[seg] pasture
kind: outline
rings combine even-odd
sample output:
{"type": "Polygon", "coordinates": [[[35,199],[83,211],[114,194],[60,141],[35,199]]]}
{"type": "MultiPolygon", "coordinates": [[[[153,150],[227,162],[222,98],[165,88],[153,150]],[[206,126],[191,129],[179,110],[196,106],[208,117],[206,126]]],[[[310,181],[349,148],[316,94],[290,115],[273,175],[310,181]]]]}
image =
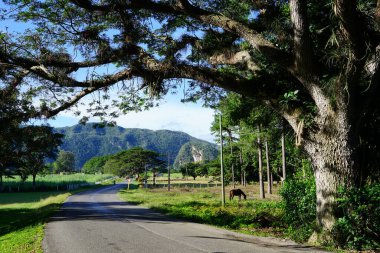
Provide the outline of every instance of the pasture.
{"type": "Polygon", "coordinates": [[[281,237],[285,236],[285,226],[282,220],[283,211],[278,193],[278,187],[274,185],[274,193],[270,195],[266,195],[266,199],[259,199],[259,184],[247,185],[247,187],[239,186],[247,195],[247,201],[238,201],[237,197],[230,202],[228,193],[232,186],[226,186],[226,203],[225,207],[221,207],[221,187],[210,186],[201,188],[194,184],[194,186],[172,186],[171,191],[161,187],[145,189],[141,188],[137,189],[123,190],[119,193],[120,198],[131,203],[142,205],[179,218],[183,218],[201,223],[219,226],[245,233],[259,235],[274,236],[281,237]]]}
{"type": "MultiPolygon", "coordinates": [[[[78,188],[90,186],[108,179],[112,179],[113,175],[106,174],[98,175],[91,175],[79,173],[74,174],[60,175],[59,174],[37,175],[36,180],[36,191],[61,191],[78,189],[78,188]]],[[[0,192],[27,192],[33,190],[32,185],[32,179],[30,175],[27,180],[23,181],[17,176],[14,178],[5,178],[3,182],[3,189],[0,189],[0,192]]]]}

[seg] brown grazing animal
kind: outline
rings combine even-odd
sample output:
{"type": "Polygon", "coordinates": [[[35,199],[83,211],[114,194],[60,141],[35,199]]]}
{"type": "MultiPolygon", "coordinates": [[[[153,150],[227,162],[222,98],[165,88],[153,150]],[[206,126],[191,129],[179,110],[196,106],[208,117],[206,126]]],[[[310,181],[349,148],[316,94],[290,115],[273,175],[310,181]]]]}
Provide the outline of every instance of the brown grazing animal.
{"type": "Polygon", "coordinates": [[[246,194],[240,189],[234,189],[230,190],[230,202],[234,197],[235,196],[239,196],[239,201],[241,200],[241,196],[242,194],[244,198],[246,201],[246,194]]]}

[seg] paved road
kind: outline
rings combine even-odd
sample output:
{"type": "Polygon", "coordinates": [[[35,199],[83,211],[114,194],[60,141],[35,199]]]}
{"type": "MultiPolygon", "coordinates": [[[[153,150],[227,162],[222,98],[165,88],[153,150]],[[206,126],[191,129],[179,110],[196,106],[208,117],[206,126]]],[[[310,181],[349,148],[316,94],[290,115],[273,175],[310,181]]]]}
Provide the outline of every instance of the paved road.
{"type": "Polygon", "coordinates": [[[116,195],[117,191],[126,185],[118,184],[112,186],[80,193],[72,196],[65,202],[62,208],[51,220],[46,226],[43,244],[45,253],[99,253],[129,252],[170,253],[224,252],[258,252],[262,253],[285,252],[322,252],[315,249],[301,246],[293,243],[271,238],[262,238],[238,234],[209,226],[175,219],[155,212],[149,209],[129,204],[122,201],[116,195]]]}

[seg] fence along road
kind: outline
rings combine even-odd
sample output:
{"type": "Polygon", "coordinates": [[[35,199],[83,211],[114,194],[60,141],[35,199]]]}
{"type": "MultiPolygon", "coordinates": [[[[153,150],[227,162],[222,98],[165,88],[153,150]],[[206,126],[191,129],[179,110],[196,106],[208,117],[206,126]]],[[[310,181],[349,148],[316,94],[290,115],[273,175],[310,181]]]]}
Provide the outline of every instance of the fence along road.
{"type": "Polygon", "coordinates": [[[45,229],[45,237],[43,243],[44,253],[98,253],[132,252],[167,253],[226,252],[259,252],[263,253],[286,252],[324,252],[315,249],[298,245],[292,242],[271,238],[264,238],[244,235],[205,225],[179,220],[155,212],[150,209],[126,203],[117,197],[117,192],[126,184],[118,184],[98,189],[92,190],[71,196],[63,205],[60,211],[55,214],[48,223],[45,229]]]}

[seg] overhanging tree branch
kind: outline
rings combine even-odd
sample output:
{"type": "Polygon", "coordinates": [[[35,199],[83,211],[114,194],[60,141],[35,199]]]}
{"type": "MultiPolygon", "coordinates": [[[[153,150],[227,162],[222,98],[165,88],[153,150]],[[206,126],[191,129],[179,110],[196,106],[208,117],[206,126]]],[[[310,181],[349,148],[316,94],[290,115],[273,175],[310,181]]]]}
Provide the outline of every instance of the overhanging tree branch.
{"type": "Polygon", "coordinates": [[[293,27],[293,49],[295,57],[294,59],[295,63],[295,71],[305,75],[311,75],[308,73],[312,73],[314,64],[313,60],[313,56],[310,37],[309,32],[309,24],[307,14],[307,1],[290,0],[289,3],[290,7],[291,19],[293,27]]]}
{"type": "Polygon", "coordinates": [[[58,113],[67,109],[74,105],[81,99],[87,95],[95,91],[101,89],[99,88],[94,87],[90,87],[83,90],[73,97],[68,101],[64,103],[60,106],[54,109],[43,108],[40,113],[40,115],[42,115],[46,117],[46,118],[50,118],[56,116],[58,113]]]}
{"type": "MultiPolygon", "coordinates": [[[[217,26],[242,37],[254,47],[271,61],[280,65],[284,69],[288,71],[298,79],[306,88],[321,111],[325,111],[330,107],[318,83],[314,77],[310,71],[309,76],[301,75],[296,69],[294,63],[294,56],[289,54],[273,45],[273,44],[264,38],[261,34],[245,25],[244,24],[220,14],[207,11],[191,5],[188,1],[184,0],[177,1],[176,4],[168,5],[147,0],[141,1],[136,1],[132,0],[127,3],[118,6],[119,8],[136,9],[143,9],[158,12],[178,15],[185,14],[195,19],[205,23],[217,26]],[[310,79],[314,79],[311,82],[310,79]]],[[[303,24],[303,30],[305,30],[305,24],[303,24]]]]}

